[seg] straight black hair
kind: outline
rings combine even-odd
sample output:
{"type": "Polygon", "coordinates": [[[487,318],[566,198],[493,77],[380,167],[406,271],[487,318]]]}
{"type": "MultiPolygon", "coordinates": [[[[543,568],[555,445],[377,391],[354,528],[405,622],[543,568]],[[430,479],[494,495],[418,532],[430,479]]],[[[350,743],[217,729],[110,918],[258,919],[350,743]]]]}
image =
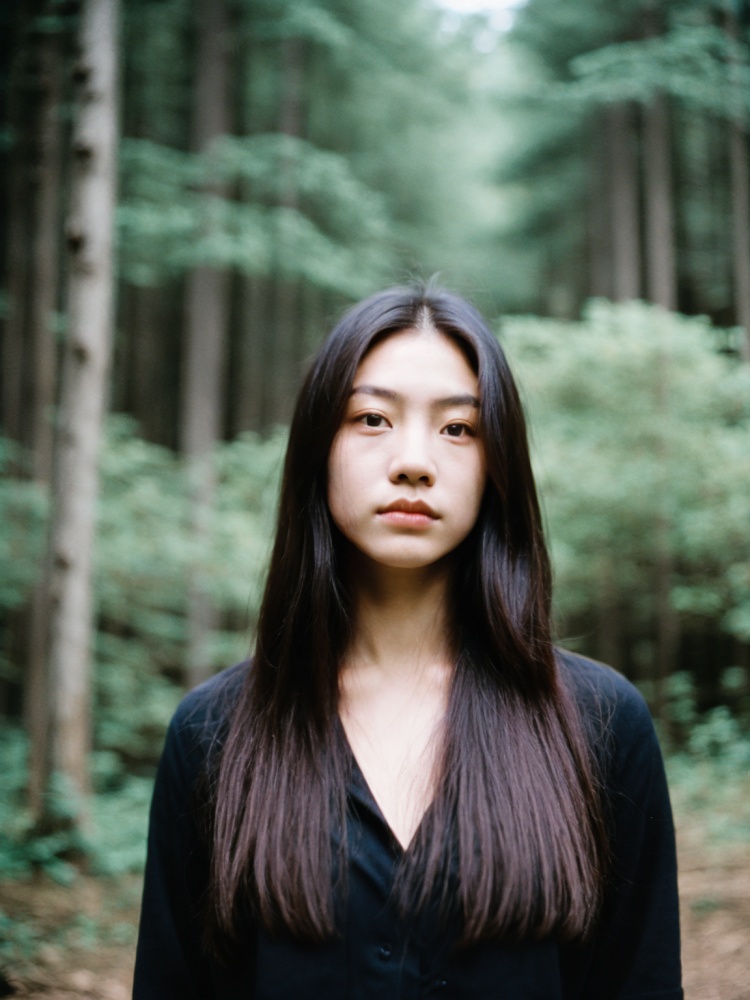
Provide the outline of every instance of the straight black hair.
{"type": "Polygon", "coordinates": [[[431,328],[461,345],[477,374],[480,393],[479,432],[486,452],[487,483],[477,523],[454,555],[452,577],[456,663],[437,764],[435,797],[405,855],[399,882],[402,906],[412,913],[436,898],[457,898],[465,943],[496,935],[583,937],[596,915],[606,858],[606,834],[593,755],[575,702],[560,678],[550,634],[551,577],[520,399],[504,353],[478,312],[461,297],[428,286],[387,289],[355,306],[339,322],[317,354],[300,393],[292,421],[282,483],[277,531],[260,616],[254,659],[231,717],[213,782],[210,905],[214,939],[233,936],[241,902],[246,899],[271,932],[285,929],[302,940],[323,941],[335,933],[336,898],[345,888],[346,783],[353,762],[338,719],[339,669],[352,635],[351,598],[344,570],[343,543],[327,505],[327,465],[332,442],[341,424],[357,368],[368,350],[383,337],[410,328],[431,328]]]}

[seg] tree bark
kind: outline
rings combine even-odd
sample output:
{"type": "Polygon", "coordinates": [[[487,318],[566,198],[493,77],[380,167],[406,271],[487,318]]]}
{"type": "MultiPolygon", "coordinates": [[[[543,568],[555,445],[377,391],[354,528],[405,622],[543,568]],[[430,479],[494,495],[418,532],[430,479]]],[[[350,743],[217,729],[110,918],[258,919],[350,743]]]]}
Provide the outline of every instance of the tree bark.
{"type": "Polygon", "coordinates": [[[655,451],[659,473],[657,487],[657,507],[654,526],[655,594],[655,644],[653,678],[655,685],[655,706],[657,715],[661,716],[666,702],[666,681],[674,671],[676,653],[678,649],[680,622],[672,600],[672,591],[674,580],[674,562],[672,548],[672,527],[674,519],[673,488],[669,465],[671,456],[671,360],[668,343],[660,343],[658,349],[654,373],[655,381],[655,407],[658,424],[655,451]]]}
{"type": "Polygon", "coordinates": [[[611,194],[612,260],[612,293],[615,301],[626,301],[639,298],[641,265],[639,223],[638,174],[637,152],[632,109],[626,105],[612,105],[607,111],[607,129],[611,194]]]}
{"type": "MultiPolygon", "coordinates": [[[[290,418],[297,387],[298,364],[300,359],[299,282],[290,275],[285,265],[285,249],[282,233],[277,233],[276,265],[274,277],[273,323],[274,335],[272,345],[271,369],[273,373],[274,389],[270,402],[270,422],[275,423],[286,423],[290,418]]],[[[303,126],[302,92],[303,78],[303,51],[301,39],[287,38],[281,42],[281,88],[279,118],[279,131],[284,135],[301,138],[303,126]]],[[[287,209],[296,209],[298,202],[298,186],[293,163],[287,160],[281,164],[279,183],[279,205],[287,209]]]]}
{"type": "MultiPolygon", "coordinates": [[[[649,104],[644,109],[644,154],[647,294],[650,301],[672,312],[677,308],[677,292],[675,246],[674,201],[672,175],[672,160],[669,107],[667,97],[663,92],[657,91],[649,104]]],[[[658,4],[650,0],[644,19],[646,37],[657,37],[664,32],[658,4]]]]}
{"type": "MultiPolygon", "coordinates": [[[[187,277],[185,300],[185,342],[181,422],[183,451],[188,461],[191,497],[191,531],[200,549],[209,536],[216,486],[214,450],[221,437],[224,397],[224,348],[229,316],[229,275],[225,270],[206,265],[195,268],[187,277]]],[[[193,130],[193,143],[195,151],[208,154],[215,140],[229,131],[229,67],[227,10],[224,0],[197,0],[198,47],[193,130]]],[[[188,582],[186,681],[192,687],[210,673],[209,640],[217,618],[199,567],[195,566],[188,582]]],[[[206,191],[206,198],[222,194],[221,187],[214,186],[206,191]]]]}
{"type": "Polygon", "coordinates": [[[237,377],[234,394],[235,406],[232,433],[237,434],[247,430],[261,431],[268,425],[268,409],[267,388],[268,384],[266,359],[269,350],[268,283],[266,279],[255,275],[242,275],[240,288],[239,331],[237,377]]]}
{"type": "MultiPolygon", "coordinates": [[[[30,337],[33,360],[33,379],[31,397],[31,442],[34,480],[48,488],[52,479],[53,430],[52,413],[56,392],[57,350],[54,323],[60,267],[60,253],[61,133],[60,110],[61,106],[63,57],[61,35],[48,33],[41,36],[38,52],[39,103],[36,122],[37,143],[34,176],[35,188],[33,231],[33,276],[34,292],[30,307],[30,337]]],[[[45,781],[45,761],[48,755],[47,678],[47,645],[49,606],[46,582],[42,577],[35,586],[31,598],[24,683],[24,715],[30,742],[29,773],[29,802],[34,815],[40,815],[45,781]]]]}
{"type": "Polygon", "coordinates": [[[730,122],[730,157],[732,220],[733,224],[733,269],[736,321],[745,331],[741,343],[741,355],[744,361],[750,363],[750,193],[748,185],[748,173],[750,169],[747,146],[747,134],[739,122],[730,122]]]}
{"type": "Polygon", "coordinates": [[[588,208],[588,262],[589,266],[588,297],[609,298],[613,293],[612,232],[614,221],[611,217],[611,208],[609,195],[610,175],[608,158],[609,152],[609,145],[606,134],[607,121],[606,112],[602,112],[597,118],[596,134],[592,138],[592,150],[589,156],[589,182],[590,196],[588,208]]]}
{"type": "MultiPolygon", "coordinates": [[[[679,640],[679,620],[672,601],[672,593],[674,570],[672,548],[673,507],[669,472],[671,408],[670,404],[671,362],[668,345],[660,343],[656,363],[656,415],[658,422],[656,453],[660,475],[658,505],[654,526],[655,554],[656,617],[654,671],[657,714],[662,715],[666,698],[666,680],[672,674],[679,640]]],[[[644,111],[645,162],[645,201],[648,297],[653,303],[673,312],[677,306],[673,195],[669,109],[665,93],[657,92],[644,111]]],[[[645,18],[646,36],[655,37],[662,31],[657,5],[651,4],[645,18]]]]}
{"type": "Polygon", "coordinates": [[[38,481],[47,483],[51,480],[53,439],[52,409],[55,399],[56,377],[56,338],[55,323],[60,265],[59,244],[59,217],[61,186],[61,134],[60,111],[62,96],[62,39],[60,35],[50,33],[43,36],[39,48],[39,74],[40,104],[38,111],[38,139],[34,180],[36,185],[34,220],[33,257],[33,293],[30,312],[30,337],[33,353],[33,407],[31,424],[34,474],[38,481]]]}
{"type": "MultiPolygon", "coordinates": [[[[78,89],[73,137],[73,163],[71,179],[71,208],[66,231],[68,247],[68,333],[63,362],[60,407],[56,440],[49,573],[50,611],[49,698],[51,773],[60,776],[71,797],[71,823],[80,826],[84,816],[83,799],[89,788],[87,758],[90,747],[90,686],[93,613],[92,586],[92,553],[98,485],[98,454],[105,411],[113,310],[113,226],[117,170],[117,60],[118,0],[83,0],[80,18],[80,51],[74,71],[78,89]]],[[[49,812],[42,819],[52,825],[60,819],[49,812]]]]}
{"type": "Polygon", "coordinates": [[[616,567],[611,559],[606,559],[601,565],[599,573],[598,638],[597,644],[599,659],[622,672],[622,649],[623,645],[622,634],[622,619],[620,599],[617,587],[616,567]]]}
{"type": "Polygon", "coordinates": [[[673,189],[671,167],[671,148],[669,115],[666,95],[658,92],[644,112],[645,118],[645,202],[647,265],[647,288],[650,301],[672,312],[677,308],[677,291],[674,234],[673,189]]]}
{"type": "Polygon", "coordinates": [[[8,117],[10,126],[17,139],[10,158],[7,211],[8,225],[6,250],[7,254],[7,276],[8,310],[5,320],[2,347],[2,411],[3,429],[6,436],[17,441],[22,441],[25,422],[24,403],[27,361],[27,330],[31,265],[30,243],[31,221],[31,188],[27,165],[31,158],[29,146],[29,130],[23,126],[33,115],[33,103],[28,81],[29,71],[27,53],[19,36],[18,44],[21,49],[11,69],[8,85],[8,117]]]}
{"type": "Polygon", "coordinates": [[[130,290],[133,323],[131,337],[131,365],[129,373],[129,399],[143,438],[156,443],[164,443],[165,428],[169,425],[171,415],[168,411],[169,393],[165,384],[164,373],[168,366],[168,346],[165,342],[164,332],[168,327],[165,316],[166,308],[164,289],[160,287],[144,286],[133,286],[130,290]]]}
{"type": "MultiPolygon", "coordinates": [[[[733,101],[738,106],[731,109],[733,113],[729,125],[730,181],[733,239],[733,276],[736,322],[745,330],[740,349],[744,362],[750,362],[750,196],[749,183],[750,165],[748,156],[746,120],[739,106],[739,83],[734,82],[733,101]]],[[[737,42],[739,31],[734,5],[730,1],[727,5],[726,21],[727,33],[732,41],[737,42]]]]}

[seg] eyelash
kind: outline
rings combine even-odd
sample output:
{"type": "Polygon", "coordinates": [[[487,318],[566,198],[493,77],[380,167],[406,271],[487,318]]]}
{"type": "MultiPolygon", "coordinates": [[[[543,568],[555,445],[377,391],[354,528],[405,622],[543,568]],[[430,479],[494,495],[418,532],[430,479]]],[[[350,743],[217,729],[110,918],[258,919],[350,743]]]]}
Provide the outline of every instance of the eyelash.
{"type": "MultiPolygon", "coordinates": [[[[387,419],[382,414],[374,413],[365,413],[356,418],[357,421],[372,429],[379,429],[387,423],[387,419]],[[381,421],[384,423],[370,423],[371,418],[377,421],[381,421]]],[[[456,428],[460,429],[460,433],[454,434],[446,434],[450,437],[455,438],[466,436],[474,436],[474,429],[468,424],[461,422],[452,422],[445,426],[444,431],[448,431],[452,428],[456,428]]]]}
{"type": "Polygon", "coordinates": [[[383,415],[375,413],[365,413],[357,418],[357,422],[361,422],[366,426],[374,429],[378,429],[384,424],[374,424],[368,422],[372,418],[380,421],[386,422],[386,418],[383,415]]]}
{"type": "Polygon", "coordinates": [[[445,430],[447,431],[451,428],[460,428],[462,433],[458,434],[448,434],[451,437],[474,436],[474,429],[468,424],[457,422],[456,422],[446,425],[445,430]]]}

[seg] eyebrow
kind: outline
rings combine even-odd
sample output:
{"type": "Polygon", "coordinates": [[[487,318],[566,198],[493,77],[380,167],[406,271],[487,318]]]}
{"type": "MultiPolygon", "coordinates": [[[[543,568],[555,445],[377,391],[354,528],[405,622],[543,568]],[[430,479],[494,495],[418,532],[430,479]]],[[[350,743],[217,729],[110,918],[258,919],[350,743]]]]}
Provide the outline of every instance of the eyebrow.
{"type": "MultiPolygon", "coordinates": [[[[432,406],[438,409],[467,405],[478,409],[480,405],[479,399],[471,393],[463,393],[437,399],[433,401],[432,406]]],[[[365,384],[353,387],[350,395],[362,394],[385,399],[395,402],[399,402],[403,399],[402,395],[392,390],[378,386],[365,384]]]]}

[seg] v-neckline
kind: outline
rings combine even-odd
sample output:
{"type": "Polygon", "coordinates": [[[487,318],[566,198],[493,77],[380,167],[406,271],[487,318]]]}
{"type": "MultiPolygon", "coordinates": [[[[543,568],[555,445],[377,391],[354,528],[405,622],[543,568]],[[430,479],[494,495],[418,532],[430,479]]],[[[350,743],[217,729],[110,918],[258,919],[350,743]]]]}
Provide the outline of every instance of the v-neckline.
{"type": "Polygon", "coordinates": [[[434,795],[430,800],[415,826],[408,844],[404,845],[393,828],[372,789],[352,747],[342,721],[339,715],[338,724],[340,734],[351,760],[353,776],[360,785],[366,797],[366,803],[375,813],[387,831],[390,841],[401,857],[410,850],[418,835],[428,813],[432,808],[434,801],[434,795]]]}

